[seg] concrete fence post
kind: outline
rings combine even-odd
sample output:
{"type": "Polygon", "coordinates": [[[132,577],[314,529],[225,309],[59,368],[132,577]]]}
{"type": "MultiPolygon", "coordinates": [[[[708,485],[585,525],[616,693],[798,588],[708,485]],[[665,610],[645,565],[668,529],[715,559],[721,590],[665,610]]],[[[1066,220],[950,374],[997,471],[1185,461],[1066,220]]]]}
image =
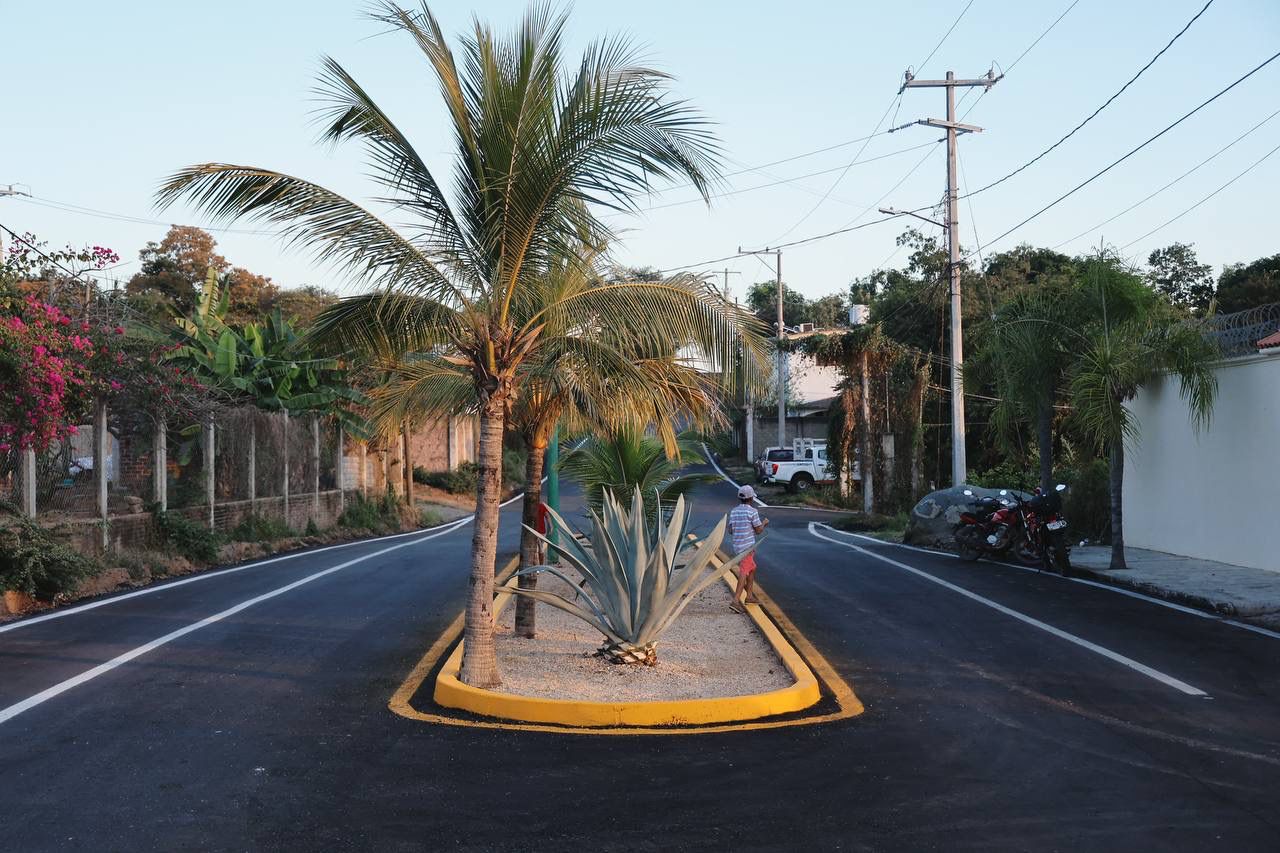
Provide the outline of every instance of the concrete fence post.
{"type": "Polygon", "coordinates": [[[94,414],[94,438],[93,453],[96,494],[96,507],[101,527],[101,543],[105,552],[109,541],[108,520],[108,484],[107,459],[110,447],[107,425],[107,408],[105,400],[100,399],[95,401],[94,414]]]}
{"type": "Polygon", "coordinates": [[[248,496],[251,515],[256,515],[256,446],[257,424],[257,411],[251,411],[248,438],[247,464],[248,496]]]}
{"type": "Polygon", "coordinates": [[[446,430],[447,434],[446,438],[447,456],[446,464],[448,470],[452,471],[458,466],[457,453],[457,433],[456,416],[449,415],[446,420],[446,430]]]}
{"type": "Polygon", "coordinates": [[[208,522],[210,530],[216,530],[216,518],[215,511],[216,507],[215,456],[216,451],[215,432],[216,428],[211,416],[204,426],[204,469],[205,495],[208,508],[208,522]]]}
{"type": "Polygon", "coordinates": [[[413,508],[413,492],[412,463],[410,449],[411,434],[409,425],[407,421],[402,426],[402,473],[405,502],[407,506],[413,508]]]}
{"type": "Polygon", "coordinates": [[[22,506],[24,514],[33,519],[37,514],[36,495],[36,456],[33,448],[28,447],[22,451],[22,475],[21,479],[22,497],[22,506]]]}
{"type": "Polygon", "coordinates": [[[312,520],[314,524],[319,517],[320,495],[321,438],[319,417],[312,415],[311,420],[312,446],[312,520]]]}
{"type": "Polygon", "coordinates": [[[339,514],[345,511],[345,469],[344,432],[340,423],[337,427],[336,444],[336,460],[335,477],[338,494],[339,514]]]}
{"type": "Polygon", "coordinates": [[[289,429],[289,417],[288,412],[281,412],[280,417],[283,423],[282,457],[283,461],[282,493],[283,503],[283,522],[286,527],[290,527],[289,484],[289,448],[290,444],[289,429]]]}
{"type": "Polygon", "coordinates": [[[368,441],[361,441],[359,454],[360,458],[359,485],[362,497],[367,499],[368,495],[368,474],[367,467],[368,463],[367,459],[368,441]]]}
{"type": "Polygon", "coordinates": [[[153,433],[153,499],[161,511],[167,511],[167,424],[162,414],[157,417],[153,433]]]}

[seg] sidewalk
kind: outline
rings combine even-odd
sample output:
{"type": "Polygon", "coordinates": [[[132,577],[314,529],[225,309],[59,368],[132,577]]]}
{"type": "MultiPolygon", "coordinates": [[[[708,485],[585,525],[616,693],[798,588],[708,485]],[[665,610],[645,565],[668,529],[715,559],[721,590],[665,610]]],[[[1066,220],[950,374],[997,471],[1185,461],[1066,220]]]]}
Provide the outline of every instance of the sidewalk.
{"type": "Polygon", "coordinates": [[[1070,559],[1076,574],[1226,616],[1247,619],[1269,627],[1280,627],[1280,572],[1239,566],[1130,547],[1126,548],[1127,570],[1109,571],[1110,546],[1073,547],[1070,559]]]}

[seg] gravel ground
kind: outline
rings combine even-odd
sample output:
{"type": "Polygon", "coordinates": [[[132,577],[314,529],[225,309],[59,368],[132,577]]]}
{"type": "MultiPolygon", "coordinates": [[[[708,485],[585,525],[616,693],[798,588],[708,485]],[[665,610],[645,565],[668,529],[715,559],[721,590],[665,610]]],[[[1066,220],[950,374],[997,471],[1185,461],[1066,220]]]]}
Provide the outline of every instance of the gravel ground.
{"type": "MultiPolygon", "coordinates": [[[[537,604],[537,639],[517,638],[512,632],[515,605],[513,600],[498,617],[497,652],[503,676],[502,692],[548,698],[605,701],[675,700],[751,694],[789,687],[794,681],[749,617],[730,611],[730,592],[721,581],[708,587],[689,605],[657,643],[657,666],[614,665],[592,656],[602,637],[584,622],[547,604],[537,604]]],[[[563,593],[570,588],[558,579],[543,574],[538,588],[563,593]]]]}

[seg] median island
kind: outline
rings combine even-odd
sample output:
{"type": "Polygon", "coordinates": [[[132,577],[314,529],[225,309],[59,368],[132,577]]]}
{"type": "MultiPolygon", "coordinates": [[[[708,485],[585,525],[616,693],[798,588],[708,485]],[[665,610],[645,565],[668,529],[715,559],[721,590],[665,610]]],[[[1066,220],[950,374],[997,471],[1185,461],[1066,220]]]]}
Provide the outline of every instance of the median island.
{"type": "Polygon", "coordinates": [[[537,589],[520,589],[514,576],[500,589],[495,605],[499,629],[495,640],[504,683],[493,689],[474,688],[458,679],[465,647],[460,642],[438,670],[432,695],[437,705],[489,718],[585,729],[706,726],[794,715],[818,704],[824,695],[813,670],[758,604],[748,604],[742,613],[732,608],[733,571],[751,550],[724,557],[725,518],[701,540],[688,535],[689,511],[681,497],[672,508],[648,508],[637,489],[629,510],[608,494],[599,512],[593,511],[591,535],[578,534],[555,512],[550,518],[559,535],[561,564],[531,567],[517,574],[538,574],[537,589]],[[512,600],[521,594],[538,602],[535,638],[516,636],[512,600]]]}

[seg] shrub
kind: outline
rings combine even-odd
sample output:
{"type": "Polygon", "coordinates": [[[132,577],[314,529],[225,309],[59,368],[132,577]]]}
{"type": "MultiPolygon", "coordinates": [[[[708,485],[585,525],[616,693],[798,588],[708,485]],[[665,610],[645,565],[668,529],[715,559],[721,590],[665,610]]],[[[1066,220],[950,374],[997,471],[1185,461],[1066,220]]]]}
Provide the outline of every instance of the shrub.
{"type": "Polygon", "coordinates": [[[1077,540],[1086,538],[1095,541],[1110,542],[1110,509],[1109,468],[1106,460],[1095,459],[1081,465],[1074,470],[1063,472],[1061,480],[1069,486],[1064,499],[1063,510],[1068,520],[1073,539],[1077,540]]]}
{"type": "Polygon", "coordinates": [[[217,559],[221,537],[201,524],[179,514],[155,509],[153,513],[158,537],[162,543],[171,547],[189,560],[203,562],[212,562],[217,559]]]}
{"type": "Polygon", "coordinates": [[[338,520],[338,524],[346,528],[379,532],[399,528],[400,506],[393,493],[389,490],[380,500],[372,501],[358,494],[348,501],[343,513],[338,520]]]}
{"type": "Polygon", "coordinates": [[[436,510],[430,509],[424,509],[420,512],[418,521],[421,528],[428,528],[437,526],[443,523],[443,518],[436,510]]]}
{"type": "Polygon", "coordinates": [[[968,484],[990,489],[1010,489],[1027,490],[1032,489],[1040,482],[1038,473],[1015,461],[1007,460],[982,472],[970,472],[967,480],[968,484]]]}
{"type": "Polygon", "coordinates": [[[283,522],[272,517],[255,514],[251,514],[244,519],[231,531],[230,536],[233,540],[251,542],[269,542],[290,537],[294,535],[292,530],[283,522]]]}
{"type": "Polygon", "coordinates": [[[60,594],[72,591],[80,582],[98,571],[98,564],[63,543],[57,542],[49,532],[28,519],[15,514],[0,527],[0,588],[22,592],[44,600],[51,600],[60,594]]]}
{"type": "Polygon", "coordinates": [[[508,449],[503,452],[503,488],[509,489],[525,486],[526,468],[528,459],[526,450],[508,449]]]}
{"type": "Polygon", "coordinates": [[[303,534],[309,537],[318,536],[320,532],[315,522],[314,518],[309,518],[303,534]]]}
{"type": "Polygon", "coordinates": [[[414,476],[415,481],[444,490],[452,494],[474,494],[478,489],[479,470],[478,466],[471,462],[463,462],[455,469],[451,471],[433,472],[422,472],[421,479],[418,472],[422,469],[415,469],[414,476]]]}

